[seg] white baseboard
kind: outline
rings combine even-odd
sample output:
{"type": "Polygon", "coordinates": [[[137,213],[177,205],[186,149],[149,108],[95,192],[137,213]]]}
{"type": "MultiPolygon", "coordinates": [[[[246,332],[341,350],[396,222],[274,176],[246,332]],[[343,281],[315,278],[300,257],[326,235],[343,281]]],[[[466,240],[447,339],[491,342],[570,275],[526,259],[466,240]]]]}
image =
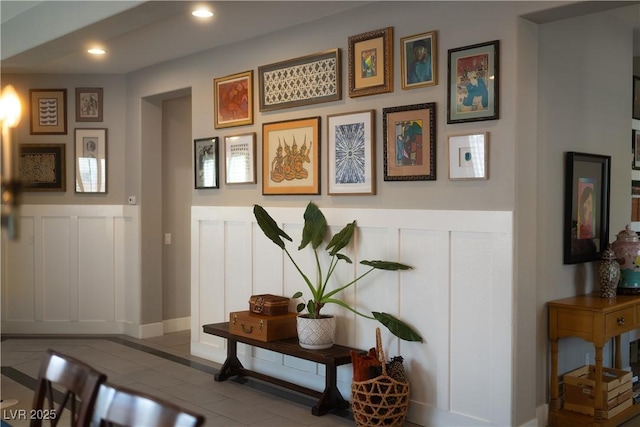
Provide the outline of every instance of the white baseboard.
{"type": "Polygon", "coordinates": [[[189,330],[191,326],[191,317],[184,317],[182,318],[171,319],[163,321],[164,333],[169,333],[178,332],[182,331],[189,330]]]}

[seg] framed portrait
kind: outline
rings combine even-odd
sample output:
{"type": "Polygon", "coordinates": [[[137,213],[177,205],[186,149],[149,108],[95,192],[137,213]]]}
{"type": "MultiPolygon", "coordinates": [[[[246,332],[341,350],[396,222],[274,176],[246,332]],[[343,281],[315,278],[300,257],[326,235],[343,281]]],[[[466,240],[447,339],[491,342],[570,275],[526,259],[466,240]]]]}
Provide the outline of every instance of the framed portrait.
{"type": "Polygon", "coordinates": [[[499,119],[499,40],[453,49],[448,50],[447,123],[456,123],[499,119]]]}
{"type": "Polygon", "coordinates": [[[81,128],[75,128],[75,193],[107,193],[107,129],[103,128],[100,129],[96,128],[89,129],[81,128]]]}
{"type": "Polygon", "coordinates": [[[426,103],[397,107],[383,108],[384,166],[384,181],[393,181],[436,180],[436,115],[435,103],[426,103]]]}
{"type": "Polygon", "coordinates": [[[263,124],[262,136],[263,140],[263,195],[295,195],[293,194],[312,195],[320,194],[320,116],[301,119],[268,123],[263,124]]]}
{"type": "Polygon", "coordinates": [[[341,50],[337,48],[323,52],[258,67],[260,97],[259,106],[260,111],[268,111],[334,101],[342,99],[341,64],[341,50]]]}
{"type": "Polygon", "coordinates": [[[406,37],[401,39],[400,47],[401,47],[402,89],[410,89],[428,86],[432,86],[437,84],[437,33],[433,31],[406,37]]]}
{"type": "Polygon", "coordinates": [[[224,137],[225,145],[225,163],[226,167],[225,174],[226,184],[256,183],[256,159],[255,155],[256,147],[256,132],[239,135],[229,136],[224,137]]]}
{"type": "Polygon", "coordinates": [[[355,97],[393,92],[393,26],[348,37],[348,62],[349,96],[355,97]]]}
{"type": "Polygon", "coordinates": [[[219,141],[218,137],[210,137],[206,138],[194,139],[194,189],[215,189],[219,188],[219,141]]]}
{"type": "Polygon", "coordinates": [[[448,137],[448,153],[449,175],[449,180],[488,179],[488,132],[461,135],[453,135],[448,137]]]}
{"type": "Polygon", "coordinates": [[[75,88],[75,99],[76,121],[79,122],[103,122],[103,88],[75,88]]]}
{"type": "Polygon", "coordinates": [[[375,117],[374,110],[328,115],[327,122],[328,195],[376,195],[375,156],[375,117]]]}
{"type": "Polygon", "coordinates": [[[640,120],[640,76],[633,76],[633,99],[632,114],[632,118],[635,119],[640,120]]]}
{"type": "Polygon", "coordinates": [[[640,131],[636,130],[632,130],[632,156],[633,154],[632,163],[632,170],[640,170],[640,131]]]}
{"type": "Polygon", "coordinates": [[[30,97],[30,133],[33,135],[46,135],[67,134],[67,117],[66,113],[67,89],[30,89],[29,93],[30,97]]]}
{"type": "Polygon", "coordinates": [[[66,191],[66,171],[65,144],[20,144],[20,168],[21,178],[24,184],[23,190],[27,192],[46,191],[66,191]]]}
{"type": "Polygon", "coordinates": [[[564,230],[564,264],[574,264],[598,260],[609,243],[609,231],[608,227],[609,219],[610,193],[610,156],[573,152],[567,152],[565,160],[565,207],[564,230]]]}
{"type": "Polygon", "coordinates": [[[248,71],[214,79],[214,126],[216,129],[253,124],[253,70],[248,71]]]}

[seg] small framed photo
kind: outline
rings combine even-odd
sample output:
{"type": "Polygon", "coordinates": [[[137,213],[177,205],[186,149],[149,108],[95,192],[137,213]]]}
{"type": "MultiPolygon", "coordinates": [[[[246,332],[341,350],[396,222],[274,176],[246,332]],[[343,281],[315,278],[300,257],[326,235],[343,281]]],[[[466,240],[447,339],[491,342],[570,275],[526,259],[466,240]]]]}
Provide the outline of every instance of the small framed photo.
{"type": "Polygon", "coordinates": [[[320,195],[320,116],[301,119],[268,123],[264,123],[262,135],[263,141],[263,195],[320,195]]]}
{"type": "Polygon", "coordinates": [[[210,137],[208,138],[200,138],[194,140],[194,178],[195,180],[194,189],[215,189],[219,188],[219,142],[218,137],[210,137]]]}
{"type": "Polygon", "coordinates": [[[435,103],[426,103],[422,104],[383,108],[384,166],[384,181],[403,181],[436,180],[436,136],[435,103]]]}
{"type": "Polygon", "coordinates": [[[75,128],[75,193],[107,193],[107,129],[93,129],[75,128]]]}
{"type": "Polygon", "coordinates": [[[226,184],[256,183],[256,159],[255,155],[256,147],[256,132],[246,134],[231,136],[225,136],[225,160],[226,168],[225,172],[226,184]]]}
{"type": "Polygon", "coordinates": [[[27,192],[46,191],[66,191],[66,171],[65,144],[20,144],[20,171],[22,180],[24,184],[23,190],[27,192]]]}
{"type": "Polygon", "coordinates": [[[460,135],[453,135],[448,137],[448,148],[449,180],[488,179],[488,132],[479,133],[460,135]]]}
{"type": "Polygon", "coordinates": [[[393,27],[385,28],[348,37],[348,60],[349,94],[351,98],[362,96],[393,92],[393,27]]]}
{"type": "Polygon", "coordinates": [[[633,99],[632,114],[632,118],[635,119],[640,120],[640,76],[633,76],[633,99]]]}
{"type": "Polygon", "coordinates": [[[253,114],[253,70],[248,71],[214,79],[214,125],[216,129],[253,124],[254,119],[253,114]]]}
{"type": "Polygon", "coordinates": [[[565,190],[564,225],[564,264],[574,264],[598,260],[609,243],[610,175],[611,156],[572,152],[567,152],[565,159],[565,190]]]}
{"type": "Polygon", "coordinates": [[[367,110],[358,112],[329,115],[327,119],[327,129],[328,187],[328,195],[376,195],[375,156],[375,117],[374,110],[367,110]]]}
{"type": "Polygon", "coordinates": [[[67,93],[67,89],[30,89],[30,133],[33,135],[46,135],[67,134],[67,117],[66,113],[67,93]]]}
{"type": "Polygon", "coordinates": [[[499,119],[499,40],[453,49],[448,50],[448,81],[447,124],[487,120],[499,119]]]}
{"type": "Polygon", "coordinates": [[[79,122],[103,122],[103,88],[75,88],[75,99],[76,121],[79,122]]]}
{"type": "Polygon", "coordinates": [[[437,84],[437,36],[435,31],[432,31],[407,37],[401,38],[401,43],[402,89],[410,89],[428,86],[432,86],[437,84]]]}
{"type": "Polygon", "coordinates": [[[632,130],[632,155],[633,153],[632,168],[634,170],[640,170],[640,130],[632,130]]]}

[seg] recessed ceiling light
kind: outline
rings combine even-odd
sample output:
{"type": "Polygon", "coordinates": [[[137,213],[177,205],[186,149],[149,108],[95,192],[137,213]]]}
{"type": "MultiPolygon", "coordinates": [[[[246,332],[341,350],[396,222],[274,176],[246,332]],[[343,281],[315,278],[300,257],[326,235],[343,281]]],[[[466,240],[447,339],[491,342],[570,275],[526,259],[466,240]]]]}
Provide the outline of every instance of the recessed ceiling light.
{"type": "Polygon", "coordinates": [[[94,55],[103,55],[107,52],[104,49],[100,48],[92,48],[87,50],[87,52],[94,55]]]}
{"type": "Polygon", "coordinates": [[[210,11],[210,10],[203,8],[199,8],[201,9],[194,10],[192,13],[193,16],[200,18],[208,18],[213,16],[213,12],[210,11]]]}

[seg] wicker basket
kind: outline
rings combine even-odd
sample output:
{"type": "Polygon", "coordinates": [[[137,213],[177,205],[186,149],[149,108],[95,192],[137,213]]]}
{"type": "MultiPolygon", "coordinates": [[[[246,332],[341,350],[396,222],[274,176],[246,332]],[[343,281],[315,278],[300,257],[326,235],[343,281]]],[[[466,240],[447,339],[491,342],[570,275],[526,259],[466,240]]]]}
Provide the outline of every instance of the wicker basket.
{"type": "Polygon", "coordinates": [[[387,373],[386,361],[381,343],[380,329],[376,328],[376,348],[378,357],[381,362],[382,375],[366,381],[352,381],[351,407],[356,425],[360,427],[391,426],[403,426],[408,410],[410,389],[408,381],[402,382],[390,377],[387,373]]]}

